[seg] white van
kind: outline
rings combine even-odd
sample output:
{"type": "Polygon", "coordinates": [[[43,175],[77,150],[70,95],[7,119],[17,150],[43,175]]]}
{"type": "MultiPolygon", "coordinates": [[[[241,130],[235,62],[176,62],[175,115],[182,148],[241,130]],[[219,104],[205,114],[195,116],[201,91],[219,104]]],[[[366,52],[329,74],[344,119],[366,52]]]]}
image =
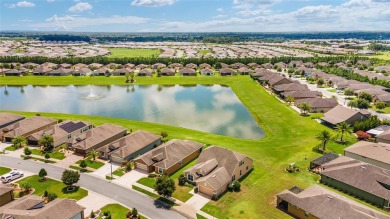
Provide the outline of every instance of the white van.
{"type": "Polygon", "coordinates": [[[23,172],[19,171],[12,171],[12,172],[5,174],[0,177],[0,179],[3,183],[7,183],[16,179],[20,178],[24,176],[23,172]]]}

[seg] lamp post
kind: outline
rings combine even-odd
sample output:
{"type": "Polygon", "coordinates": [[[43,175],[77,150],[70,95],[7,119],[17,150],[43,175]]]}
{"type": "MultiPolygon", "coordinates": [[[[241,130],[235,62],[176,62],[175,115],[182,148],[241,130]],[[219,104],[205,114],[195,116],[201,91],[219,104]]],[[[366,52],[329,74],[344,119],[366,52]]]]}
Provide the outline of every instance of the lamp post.
{"type": "Polygon", "coordinates": [[[112,168],[111,155],[108,155],[108,157],[110,164],[110,172],[111,174],[110,183],[113,178],[112,177],[113,173],[112,168]]]}

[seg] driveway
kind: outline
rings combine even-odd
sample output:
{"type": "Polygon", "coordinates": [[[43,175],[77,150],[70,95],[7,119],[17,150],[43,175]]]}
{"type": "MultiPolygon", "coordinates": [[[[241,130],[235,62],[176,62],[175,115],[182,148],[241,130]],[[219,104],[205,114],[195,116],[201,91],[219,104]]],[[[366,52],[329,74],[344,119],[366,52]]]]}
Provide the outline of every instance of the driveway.
{"type": "Polygon", "coordinates": [[[94,192],[89,191],[88,194],[88,196],[76,202],[87,209],[84,210],[84,212],[85,216],[89,216],[92,210],[95,211],[96,211],[108,204],[116,203],[117,202],[111,199],[94,192]]]}
{"type": "MultiPolygon", "coordinates": [[[[113,172],[114,171],[120,167],[120,165],[115,163],[106,162],[104,165],[95,171],[91,173],[88,173],[95,176],[100,177],[105,179],[106,175],[110,175],[111,171],[111,167],[113,172]]],[[[113,177],[115,177],[114,174],[113,177]]]]}
{"type": "Polygon", "coordinates": [[[210,199],[206,197],[199,194],[194,194],[190,199],[185,202],[185,204],[192,206],[196,211],[198,211],[205,205],[210,201],[210,199]]]}
{"type": "MultiPolygon", "coordinates": [[[[176,212],[167,209],[157,201],[147,196],[132,190],[100,178],[87,174],[81,174],[80,181],[76,184],[90,191],[92,191],[104,196],[109,197],[129,208],[135,207],[147,217],[149,218],[170,219],[174,218],[180,219],[185,217],[176,212]]],[[[27,171],[35,173],[38,173],[41,168],[45,168],[50,177],[60,180],[63,172],[66,169],[49,164],[27,160],[23,160],[19,158],[9,157],[11,156],[0,155],[0,166],[2,166],[19,169],[23,171],[27,171]]]]}
{"type": "Polygon", "coordinates": [[[72,154],[68,154],[66,158],[62,160],[57,162],[55,165],[63,168],[69,168],[70,165],[75,165],[75,163],[83,158],[83,157],[78,155],[72,154]]]}
{"type": "Polygon", "coordinates": [[[146,177],[148,177],[148,175],[147,173],[136,170],[132,170],[121,177],[112,181],[113,182],[117,184],[121,185],[125,187],[130,187],[140,179],[146,177]]]}

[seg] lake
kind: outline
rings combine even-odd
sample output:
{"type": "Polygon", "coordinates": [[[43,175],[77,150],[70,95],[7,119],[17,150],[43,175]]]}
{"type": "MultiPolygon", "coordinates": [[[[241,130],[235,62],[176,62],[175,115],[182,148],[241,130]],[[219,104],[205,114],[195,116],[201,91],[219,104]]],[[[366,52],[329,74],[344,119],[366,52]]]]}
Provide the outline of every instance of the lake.
{"type": "Polygon", "coordinates": [[[178,126],[201,131],[247,139],[258,139],[264,136],[262,129],[258,126],[249,112],[230,88],[218,85],[205,86],[201,85],[193,86],[182,86],[178,85],[166,86],[159,85],[101,86],[30,86],[21,87],[11,86],[2,86],[0,94],[0,110],[28,111],[33,112],[50,112],[91,115],[129,119],[178,126]]]}

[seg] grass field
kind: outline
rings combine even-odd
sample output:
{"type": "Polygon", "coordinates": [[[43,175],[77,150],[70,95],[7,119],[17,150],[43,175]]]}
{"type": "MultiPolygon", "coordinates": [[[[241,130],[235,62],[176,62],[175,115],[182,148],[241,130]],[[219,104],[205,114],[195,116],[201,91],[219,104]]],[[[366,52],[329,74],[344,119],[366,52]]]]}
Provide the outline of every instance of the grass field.
{"type": "MultiPolygon", "coordinates": [[[[61,160],[65,158],[65,154],[58,151],[61,149],[58,147],[56,148],[50,153],[49,152],[50,158],[52,158],[56,159],[61,160]]],[[[33,155],[41,156],[44,157],[45,155],[46,154],[41,151],[42,150],[37,149],[33,149],[31,150],[33,155]]]]}
{"type": "Polygon", "coordinates": [[[211,50],[207,49],[205,50],[199,50],[198,52],[202,54],[203,55],[205,55],[209,53],[212,53],[211,50]]]}
{"type": "MultiPolygon", "coordinates": [[[[219,145],[246,154],[254,159],[254,170],[241,184],[241,191],[237,193],[227,193],[217,201],[212,201],[203,209],[218,218],[288,218],[290,217],[275,208],[275,194],[283,190],[296,186],[305,188],[317,182],[318,176],[306,171],[311,159],[321,156],[312,149],[320,143],[314,138],[319,132],[328,128],[317,123],[309,117],[303,117],[289,107],[277,100],[274,96],[270,95],[259,85],[247,76],[223,77],[198,77],[186,77],[136,78],[138,84],[223,84],[231,87],[241,101],[247,108],[265,133],[266,137],[259,140],[249,140],[217,135],[183,128],[137,121],[90,116],[47,113],[40,113],[41,115],[60,119],[86,120],[97,125],[108,123],[121,125],[134,131],[141,129],[153,132],[157,134],[164,130],[169,134],[169,138],[187,139],[209,144],[219,145]],[[301,169],[300,173],[290,174],[284,171],[289,163],[296,163],[301,169]]],[[[98,77],[45,77],[45,81],[40,77],[6,77],[0,81],[1,84],[44,84],[53,85],[76,84],[84,85],[89,84],[124,84],[124,77],[112,77],[108,78],[98,77]]],[[[347,146],[333,142],[328,145],[328,149],[333,149],[339,152],[347,146]]],[[[32,116],[36,113],[19,113],[26,116],[32,116]]]]}
{"type": "Polygon", "coordinates": [[[109,57],[117,58],[132,57],[150,57],[157,56],[161,54],[161,51],[156,49],[136,49],[118,48],[111,48],[108,50],[112,53],[111,54],[109,57]]]}
{"type": "MultiPolygon", "coordinates": [[[[87,157],[89,158],[85,159],[87,166],[87,167],[95,169],[98,169],[102,167],[103,165],[104,167],[104,163],[101,162],[96,160],[97,161],[93,161],[91,158],[87,157]]],[[[81,162],[81,160],[80,160],[76,162],[76,164],[80,164],[81,162]]]]}
{"type": "Polygon", "coordinates": [[[390,52],[379,52],[375,55],[365,56],[363,57],[374,58],[385,60],[390,60],[390,52]]]}
{"type": "Polygon", "coordinates": [[[34,194],[39,195],[39,196],[43,195],[45,191],[48,191],[49,193],[53,193],[57,194],[58,198],[66,198],[79,200],[87,196],[89,192],[81,188],[79,188],[75,191],[70,193],[66,191],[66,185],[59,181],[48,178],[47,177],[46,181],[40,182],[40,177],[36,175],[32,175],[34,176],[27,177],[21,180],[17,181],[18,182],[20,186],[24,184],[28,183],[35,189],[34,194]]]}
{"type": "MultiPolygon", "coordinates": [[[[101,213],[98,218],[100,219],[103,218],[103,212],[109,211],[110,212],[113,219],[119,218],[118,219],[126,218],[127,213],[131,211],[131,209],[129,209],[119,204],[109,204],[101,208],[101,213]]],[[[145,217],[141,215],[141,219],[145,219],[145,217]]],[[[85,212],[86,215],[90,214],[90,212],[85,212]]]]}
{"type": "Polygon", "coordinates": [[[0,175],[6,174],[7,173],[11,171],[11,169],[6,167],[0,167],[0,175]]]}

